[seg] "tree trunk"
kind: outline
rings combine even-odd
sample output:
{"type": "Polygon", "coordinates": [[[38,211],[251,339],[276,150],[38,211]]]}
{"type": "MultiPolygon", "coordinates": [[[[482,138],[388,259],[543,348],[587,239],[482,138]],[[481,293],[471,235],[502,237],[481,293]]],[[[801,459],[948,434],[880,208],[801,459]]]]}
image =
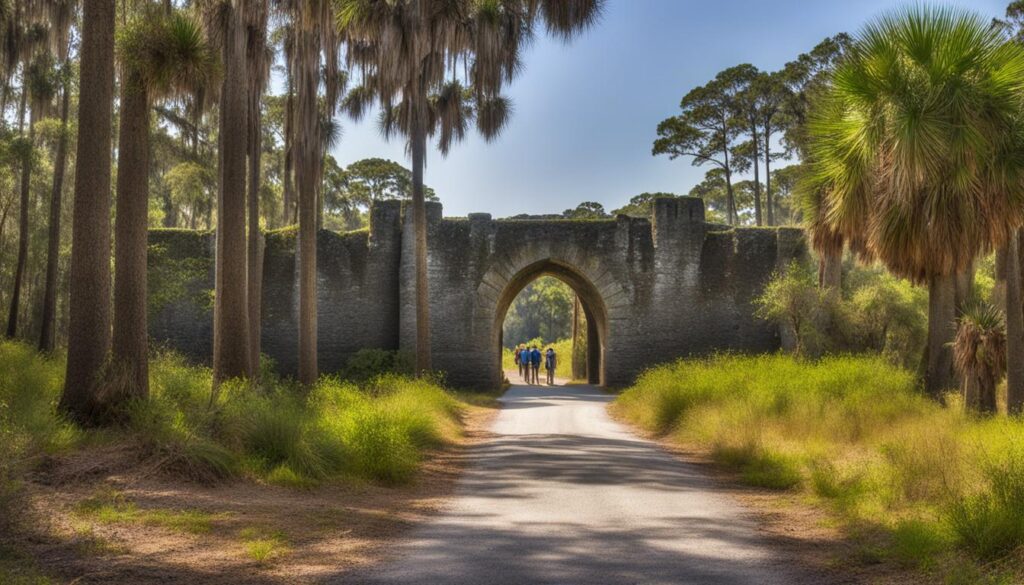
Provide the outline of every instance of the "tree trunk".
{"type": "Polygon", "coordinates": [[[61,203],[66,161],[70,92],[69,81],[65,78],[62,91],[61,116],[61,131],[55,155],[48,232],[47,262],[39,350],[43,352],[52,352],[55,346],[55,327],[57,276],[59,260],[61,203]]]}
{"type": "Polygon", "coordinates": [[[254,375],[258,375],[260,370],[261,334],[261,304],[262,250],[263,239],[260,229],[259,197],[261,176],[261,141],[262,124],[259,92],[250,91],[249,101],[249,138],[248,142],[249,160],[248,210],[249,218],[248,253],[248,312],[250,337],[249,346],[251,367],[254,375]]]}
{"type": "Polygon", "coordinates": [[[842,280],[842,250],[837,251],[829,251],[821,253],[819,261],[819,288],[837,296],[841,292],[842,280]]]}
{"type": "Polygon", "coordinates": [[[35,110],[30,115],[28,135],[28,141],[22,161],[19,219],[19,231],[18,250],[12,295],[6,333],[6,338],[13,338],[17,336],[17,331],[21,292],[26,265],[28,260],[29,228],[29,213],[31,178],[33,163],[35,110]]]}
{"type": "Polygon", "coordinates": [[[1020,243],[1022,234],[1018,231],[1011,239],[1006,250],[1006,290],[1004,307],[1006,319],[1007,349],[1007,399],[1008,411],[1012,414],[1024,413],[1024,309],[1022,309],[1022,284],[1020,243]]]}
{"type": "Polygon", "coordinates": [[[414,219],[415,245],[415,263],[416,335],[416,375],[422,375],[431,369],[429,298],[427,267],[427,232],[423,177],[426,146],[426,133],[425,122],[422,118],[425,114],[420,107],[414,107],[412,117],[412,155],[413,195],[412,200],[414,219]]]}
{"type": "Polygon", "coordinates": [[[766,129],[764,133],[764,157],[766,174],[765,175],[766,187],[765,191],[767,215],[767,220],[768,226],[775,226],[776,223],[774,206],[775,204],[771,189],[771,173],[770,169],[771,155],[770,139],[771,135],[766,129]]]}
{"type": "Polygon", "coordinates": [[[761,186],[759,176],[759,162],[760,154],[758,134],[756,128],[756,122],[751,127],[752,137],[752,142],[754,150],[752,158],[754,174],[754,193],[755,221],[757,226],[763,226],[763,216],[761,196],[761,186]]]}
{"type": "Polygon", "coordinates": [[[131,397],[144,398],[148,396],[147,323],[147,242],[149,151],[149,106],[148,91],[136,75],[126,72],[122,74],[118,150],[118,172],[116,184],[114,307],[112,347],[111,391],[116,393],[109,398],[115,403],[131,397]]]}
{"type": "Polygon", "coordinates": [[[298,195],[299,237],[299,381],[306,385],[314,384],[318,379],[317,282],[317,235],[316,184],[321,153],[321,143],[319,133],[319,118],[317,94],[319,81],[319,44],[316,32],[305,30],[297,31],[298,53],[297,90],[296,95],[297,103],[296,178],[298,195]]]}
{"type": "Polygon", "coordinates": [[[283,202],[282,217],[282,225],[290,225],[293,220],[292,210],[294,198],[293,190],[294,142],[294,109],[293,86],[293,76],[290,63],[288,66],[287,84],[288,84],[286,101],[284,125],[284,150],[283,202]]]}
{"type": "Polygon", "coordinates": [[[239,3],[232,10],[224,47],[224,61],[225,73],[221,95],[220,118],[220,134],[221,168],[218,198],[217,228],[213,374],[215,383],[234,378],[247,378],[251,376],[247,291],[246,188],[247,175],[246,171],[248,118],[247,112],[246,41],[243,14],[244,3],[239,3]]]}
{"type": "Polygon", "coordinates": [[[953,341],[955,334],[956,302],[956,275],[941,275],[932,277],[929,283],[929,308],[927,365],[925,376],[925,386],[927,394],[937,400],[941,400],[943,392],[957,387],[953,371],[952,351],[949,344],[953,341]]]}
{"type": "Polygon", "coordinates": [[[95,400],[95,385],[110,346],[110,221],[111,129],[113,103],[115,0],[92,0],[84,3],[80,52],[80,68],[89,74],[81,76],[80,86],[70,276],[68,344],[65,382],[60,406],[72,419],[85,424],[99,423],[95,400]]]}

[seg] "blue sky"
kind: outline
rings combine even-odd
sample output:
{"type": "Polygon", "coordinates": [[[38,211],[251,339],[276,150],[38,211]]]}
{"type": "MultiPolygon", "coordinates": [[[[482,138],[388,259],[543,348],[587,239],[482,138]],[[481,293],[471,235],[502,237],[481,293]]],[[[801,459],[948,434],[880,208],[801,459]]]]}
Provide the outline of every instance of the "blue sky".
{"type": "MultiPolygon", "coordinates": [[[[601,202],[609,211],[624,204],[631,196],[648,190],[684,194],[703,177],[705,169],[694,167],[686,160],[650,155],[657,122],[678,112],[679,100],[689,89],[705,83],[723,68],[748,62],[764,70],[776,70],[824,38],[843,31],[854,33],[870,17],[906,3],[893,0],[609,0],[602,23],[569,45],[546,38],[539,39],[525,54],[526,70],[507,91],[516,106],[513,121],[498,140],[488,145],[476,135],[454,148],[447,158],[432,150],[428,156],[425,182],[437,191],[448,217],[480,211],[502,217],[523,213],[557,213],[584,200],[601,202]]],[[[342,166],[365,157],[389,157],[409,167],[402,141],[384,142],[371,116],[360,123],[344,122],[344,138],[333,154],[342,166]]],[[[1009,0],[978,0],[957,3],[988,17],[1001,16],[1009,0]]]]}

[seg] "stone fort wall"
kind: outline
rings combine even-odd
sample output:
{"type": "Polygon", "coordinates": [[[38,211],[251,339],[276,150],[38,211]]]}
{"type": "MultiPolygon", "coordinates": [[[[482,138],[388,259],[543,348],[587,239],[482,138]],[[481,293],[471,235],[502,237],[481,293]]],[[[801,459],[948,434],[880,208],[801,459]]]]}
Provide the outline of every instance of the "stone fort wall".
{"type": "MultiPolygon", "coordinates": [[[[691,198],[657,199],[651,219],[620,217],[608,220],[496,220],[483,213],[464,218],[443,218],[440,204],[428,204],[428,247],[433,363],[455,386],[486,388],[501,382],[499,341],[505,311],[520,289],[537,276],[548,273],[563,279],[578,292],[598,338],[602,383],[624,387],[647,367],[683,356],[703,355],[717,351],[773,351],[781,345],[778,328],[754,316],[753,302],[774,272],[807,255],[802,232],[797,229],[731,228],[705,223],[703,201],[691,198]]],[[[412,219],[398,202],[384,202],[373,207],[369,230],[340,234],[323,231],[318,235],[319,366],[323,372],[338,371],[361,348],[414,349],[415,300],[412,219]]],[[[212,349],[213,237],[210,233],[155,229],[150,235],[150,336],[198,361],[209,361],[212,349]]],[[[295,229],[267,233],[264,258],[262,345],[284,375],[297,372],[298,295],[295,229]]]]}

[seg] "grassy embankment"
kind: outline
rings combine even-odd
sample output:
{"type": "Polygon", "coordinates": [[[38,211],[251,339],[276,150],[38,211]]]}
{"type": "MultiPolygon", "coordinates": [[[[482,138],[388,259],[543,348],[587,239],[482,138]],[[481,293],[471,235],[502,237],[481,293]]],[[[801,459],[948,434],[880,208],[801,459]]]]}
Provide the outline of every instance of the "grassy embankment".
{"type": "Polygon", "coordinates": [[[359,385],[326,376],[309,391],[267,375],[261,389],[242,383],[226,384],[211,397],[211,371],[190,365],[174,354],[164,354],[151,361],[151,400],[132,405],[126,427],[102,431],[83,431],[66,422],[55,409],[63,382],[63,359],[46,359],[24,344],[3,342],[0,350],[0,440],[0,494],[13,494],[20,475],[43,455],[64,453],[91,442],[131,441],[170,472],[198,480],[240,477],[300,487],[327,480],[350,478],[399,484],[411,478],[424,451],[444,444],[458,435],[461,402],[434,382],[386,374],[359,385]]]}
{"type": "MultiPolygon", "coordinates": [[[[572,351],[572,339],[565,339],[551,343],[545,344],[539,338],[527,343],[527,346],[536,345],[543,353],[549,347],[554,349],[557,357],[556,366],[556,376],[568,380],[572,380],[572,365],[571,361],[572,351]]],[[[505,371],[513,370],[517,370],[514,360],[513,350],[506,348],[502,348],[502,366],[505,371]]],[[[542,356],[541,371],[542,380],[545,372],[542,356]]],[[[514,379],[510,381],[515,383],[520,380],[514,379]]]]}
{"type": "Polygon", "coordinates": [[[613,408],[627,420],[681,444],[706,450],[716,462],[736,471],[745,484],[773,489],[798,491],[826,508],[846,532],[863,545],[864,556],[875,561],[894,561],[954,583],[1019,582],[1024,573],[1024,422],[1004,417],[985,419],[967,415],[951,394],[949,408],[938,405],[918,392],[913,375],[876,357],[839,357],[809,363],[780,355],[752,357],[722,356],[700,361],[681,361],[650,370],[618,398],[613,408]]]}

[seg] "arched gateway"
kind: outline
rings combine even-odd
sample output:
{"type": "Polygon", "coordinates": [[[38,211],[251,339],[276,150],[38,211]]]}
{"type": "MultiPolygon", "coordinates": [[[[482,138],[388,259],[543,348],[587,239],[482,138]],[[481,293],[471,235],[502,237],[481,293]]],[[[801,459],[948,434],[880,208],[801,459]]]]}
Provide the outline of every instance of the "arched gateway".
{"type": "MultiPolygon", "coordinates": [[[[767,351],[780,347],[779,329],[754,316],[753,302],[773,273],[806,253],[800,229],[734,229],[705,222],[703,201],[694,198],[656,199],[650,220],[622,216],[607,220],[495,220],[486,214],[472,214],[467,218],[442,218],[440,204],[428,204],[428,257],[433,365],[458,387],[492,388],[501,381],[500,349],[503,319],[513,299],[531,280],[546,274],[561,278],[578,293],[589,323],[589,376],[593,382],[611,386],[626,386],[646,367],[683,356],[701,355],[720,350],[767,351]]],[[[370,230],[343,234],[320,232],[318,239],[319,363],[323,372],[338,371],[361,348],[413,349],[415,335],[414,260],[411,216],[396,202],[385,202],[372,209],[370,230]]],[[[213,315],[201,301],[213,283],[211,235],[177,230],[155,230],[150,234],[151,336],[198,359],[209,359],[213,315]]],[[[268,233],[263,265],[263,349],[285,374],[296,371],[298,295],[294,229],[268,233]]]]}

